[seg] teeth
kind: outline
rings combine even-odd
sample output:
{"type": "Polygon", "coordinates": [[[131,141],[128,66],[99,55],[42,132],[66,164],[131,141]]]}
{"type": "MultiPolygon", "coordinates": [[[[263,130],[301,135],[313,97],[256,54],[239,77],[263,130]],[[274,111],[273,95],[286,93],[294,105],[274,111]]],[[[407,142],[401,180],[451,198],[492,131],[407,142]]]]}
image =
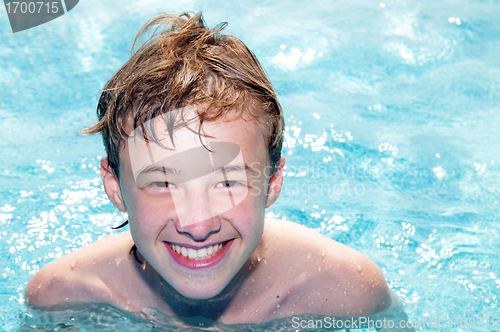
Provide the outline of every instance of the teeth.
{"type": "Polygon", "coordinates": [[[187,258],[193,260],[197,260],[206,259],[216,254],[223,248],[223,244],[219,242],[219,244],[196,250],[195,249],[183,247],[178,245],[170,244],[171,249],[187,258]]]}
{"type": "Polygon", "coordinates": [[[197,252],[196,250],[190,248],[186,251],[188,251],[188,255],[189,259],[196,259],[198,257],[197,252]]]}
{"type": "Polygon", "coordinates": [[[203,257],[207,256],[207,249],[205,248],[201,248],[203,249],[199,249],[197,252],[197,257],[203,257]]]}

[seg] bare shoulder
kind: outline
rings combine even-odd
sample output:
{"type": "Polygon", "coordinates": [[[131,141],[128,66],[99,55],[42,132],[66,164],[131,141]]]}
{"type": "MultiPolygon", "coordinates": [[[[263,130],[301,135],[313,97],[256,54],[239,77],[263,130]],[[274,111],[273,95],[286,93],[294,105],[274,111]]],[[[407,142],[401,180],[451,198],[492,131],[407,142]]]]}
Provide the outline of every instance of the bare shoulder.
{"type": "MultiPolygon", "coordinates": [[[[370,315],[380,311],[391,305],[391,294],[384,276],[378,266],[363,254],[351,248],[318,233],[302,225],[288,221],[280,220],[267,220],[263,238],[265,242],[274,266],[280,266],[281,271],[285,271],[284,278],[288,278],[288,292],[293,293],[295,298],[294,306],[297,306],[297,297],[302,298],[302,312],[312,312],[325,315],[352,316],[370,315]]],[[[296,313],[301,310],[297,308],[296,313]]]]}
{"type": "Polygon", "coordinates": [[[27,286],[25,296],[27,304],[38,307],[73,301],[86,302],[110,302],[114,295],[112,283],[113,277],[126,268],[129,261],[129,252],[133,242],[129,232],[124,232],[101,239],[60,258],[46,265],[32,277],[27,286]]]}

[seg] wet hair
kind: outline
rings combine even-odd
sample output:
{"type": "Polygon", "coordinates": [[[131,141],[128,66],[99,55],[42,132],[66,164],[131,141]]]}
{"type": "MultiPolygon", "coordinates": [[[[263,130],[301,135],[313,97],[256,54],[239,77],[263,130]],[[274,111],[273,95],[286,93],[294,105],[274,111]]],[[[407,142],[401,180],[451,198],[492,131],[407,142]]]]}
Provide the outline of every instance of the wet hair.
{"type": "Polygon", "coordinates": [[[159,142],[153,128],[144,128],[147,121],[162,115],[165,120],[171,140],[174,129],[186,124],[186,118],[180,124],[176,110],[189,105],[205,105],[197,108],[200,136],[202,123],[216,120],[220,118],[230,119],[238,116],[248,121],[255,121],[262,130],[269,154],[270,176],[274,175],[279,167],[283,139],[284,121],[281,108],[273,88],[256,57],[241,40],[233,36],[220,34],[228,23],[222,23],[212,29],[207,28],[200,12],[193,15],[186,13],[175,15],[162,13],[154,17],[141,28],[134,41],[132,51],[140,44],[139,48],[105,85],[99,100],[97,109],[98,123],[82,132],[88,134],[101,133],[111,168],[118,178],[120,162],[119,152],[129,134],[131,124],[134,129],[140,127],[146,141],[159,142]]]}

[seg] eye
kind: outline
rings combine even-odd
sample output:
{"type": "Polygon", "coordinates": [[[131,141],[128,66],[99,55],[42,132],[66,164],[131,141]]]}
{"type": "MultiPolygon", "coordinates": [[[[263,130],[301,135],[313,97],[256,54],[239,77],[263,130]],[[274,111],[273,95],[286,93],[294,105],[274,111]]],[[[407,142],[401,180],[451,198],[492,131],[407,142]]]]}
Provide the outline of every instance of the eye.
{"type": "Polygon", "coordinates": [[[172,183],[163,181],[159,181],[157,182],[153,182],[151,185],[155,187],[162,188],[171,188],[175,186],[172,183]]]}
{"type": "Polygon", "coordinates": [[[216,187],[225,187],[227,188],[236,186],[236,185],[240,183],[236,181],[223,181],[219,183],[218,183],[216,187]]]}

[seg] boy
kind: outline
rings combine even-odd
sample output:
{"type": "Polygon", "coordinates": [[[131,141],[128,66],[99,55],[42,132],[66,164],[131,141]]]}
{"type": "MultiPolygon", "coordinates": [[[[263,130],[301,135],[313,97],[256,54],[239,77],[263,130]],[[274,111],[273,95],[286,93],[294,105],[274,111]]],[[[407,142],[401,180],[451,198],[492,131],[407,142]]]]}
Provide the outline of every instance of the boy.
{"type": "Polygon", "coordinates": [[[295,223],[279,220],[265,220],[264,211],[278,199],[282,185],[285,158],[281,156],[284,122],[280,106],[272,87],[253,53],[237,38],[219,33],[224,26],[215,31],[206,28],[200,13],[193,16],[185,13],[179,16],[159,15],[142,28],[134,43],[146,33],[154,33],[107,84],[101,96],[98,107],[99,123],[85,132],[102,134],[108,157],[101,160],[101,175],[107,196],[120,211],[127,212],[130,231],[110,236],[48,264],[31,279],[26,290],[27,303],[36,307],[72,301],[108,303],[125,310],[138,311],[145,307],[155,307],[167,314],[208,317],[226,323],[259,323],[283,317],[308,313],[336,316],[367,316],[388,308],[393,301],[384,276],[375,264],[358,252],[295,223]]]}

